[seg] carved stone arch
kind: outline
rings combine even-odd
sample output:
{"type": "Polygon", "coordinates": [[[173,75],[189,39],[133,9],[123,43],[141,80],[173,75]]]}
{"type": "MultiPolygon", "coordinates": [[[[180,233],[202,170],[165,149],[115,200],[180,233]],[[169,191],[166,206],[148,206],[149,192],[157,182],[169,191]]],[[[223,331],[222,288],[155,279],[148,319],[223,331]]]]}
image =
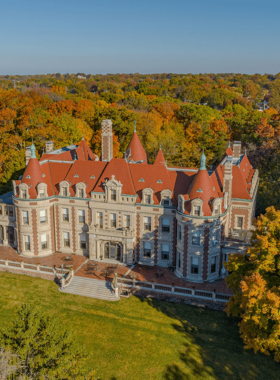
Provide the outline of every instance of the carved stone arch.
{"type": "Polygon", "coordinates": [[[30,198],[29,193],[29,188],[27,184],[23,183],[22,183],[18,186],[19,190],[19,198],[25,199],[29,199],[30,198]],[[24,191],[26,191],[26,198],[24,198],[24,191]]]}
{"type": "Polygon", "coordinates": [[[70,196],[70,188],[69,190],[70,185],[68,181],[63,181],[59,183],[59,194],[63,196],[70,196]],[[63,194],[64,188],[66,188],[67,192],[67,194],[63,194]]]}
{"type": "Polygon", "coordinates": [[[161,202],[162,206],[170,206],[172,205],[171,202],[172,191],[170,189],[166,189],[162,191],[161,192],[161,202]],[[168,200],[168,204],[167,202],[168,200]]]}
{"type": "Polygon", "coordinates": [[[47,198],[48,196],[47,188],[47,184],[45,183],[39,183],[37,186],[37,198],[47,198]]]}
{"type": "Polygon", "coordinates": [[[86,190],[87,186],[84,182],[78,182],[75,186],[75,197],[82,198],[87,198],[86,190]],[[81,193],[82,190],[82,195],[81,193]]]}
{"type": "Polygon", "coordinates": [[[107,202],[115,202],[120,203],[121,201],[122,189],[123,185],[120,181],[116,180],[114,175],[112,175],[110,180],[106,181],[105,185],[105,198],[107,202]]]}
{"type": "Polygon", "coordinates": [[[146,188],[142,190],[142,199],[141,203],[146,204],[154,204],[153,196],[154,194],[154,190],[151,188],[146,188]]]}
{"type": "Polygon", "coordinates": [[[203,200],[200,198],[196,198],[191,201],[191,215],[196,215],[195,210],[196,210],[196,206],[199,207],[200,207],[200,212],[199,216],[203,216],[204,215],[203,210],[203,200]]]}

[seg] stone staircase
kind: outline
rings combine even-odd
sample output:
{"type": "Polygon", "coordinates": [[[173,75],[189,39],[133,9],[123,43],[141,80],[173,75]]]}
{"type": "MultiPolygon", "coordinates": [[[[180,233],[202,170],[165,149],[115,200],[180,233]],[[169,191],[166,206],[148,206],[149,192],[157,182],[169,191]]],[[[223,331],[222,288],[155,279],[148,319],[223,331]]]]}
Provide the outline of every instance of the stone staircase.
{"type": "Polygon", "coordinates": [[[106,300],[111,301],[116,301],[120,299],[120,297],[116,297],[114,293],[111,288],[111,283],[106,281],[99,280],[76,276],[75,275],[73,279],[68,286],[64,288],[60,288],[59,291],[66,293],[78,295],[88,297],[106,300]]]}

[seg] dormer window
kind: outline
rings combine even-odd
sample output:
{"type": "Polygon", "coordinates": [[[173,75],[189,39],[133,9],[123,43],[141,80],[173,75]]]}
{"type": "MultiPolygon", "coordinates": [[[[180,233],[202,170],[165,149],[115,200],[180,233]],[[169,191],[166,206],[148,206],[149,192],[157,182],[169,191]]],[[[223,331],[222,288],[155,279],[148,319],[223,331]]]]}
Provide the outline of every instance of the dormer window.
{"type": "Polygon", "coordinates": [[[67,187],[62,187],[62,194],[63,196],[67,196],[67,187]]]}
{"type": "Polygon", "coordinates": [[[146,194],[145,197],[145,203],[147,204],[151,204],[151,195],[146,194]]]}
{"type": "Polygon", "coordinates": [[[117,191],[113,189],[111,191],[111,199],[112,201],[116,201],[117,197],[117,191]]]}
{"type": "Polygon", "coordinates": [[[219,205],[215,205],[214,210],[214,214],[216,215],[220,214],[220,206],[219,205]]]}
{"type": "Polygon", "coordinates": [[[79,197],[82,198],[84,197],[84,189],[79,189],[79,197]]]}
{"type": "Polygon", "coordinates": [[[44,189],[40,189],[39,192],[39,198],[44,198],[45,194],[45,193],[44,189]]]}
{"type": "Polygon", "coordinates": [[[21,195],[21,196],[23,199],[27,199],[27,191],[26,190],[22,190],[21,195]]]}
{"type": "Polygon", "coordinates": [[[178,210],[181,212],[183,212],[183,203],[181,198],[179,198],[178,201],[178,210]]]}
{"type": "Polygon", "coordinates": [[[165,196],[163,198],[163,205],[165,206],[169,206],[169,197],[165,196]]]}
{"type": "Polygon", "coordinates": [[[201,207],[199,206],[194,206],[194,215],[199,216],[200,216],[201,211],[201,207]]]}

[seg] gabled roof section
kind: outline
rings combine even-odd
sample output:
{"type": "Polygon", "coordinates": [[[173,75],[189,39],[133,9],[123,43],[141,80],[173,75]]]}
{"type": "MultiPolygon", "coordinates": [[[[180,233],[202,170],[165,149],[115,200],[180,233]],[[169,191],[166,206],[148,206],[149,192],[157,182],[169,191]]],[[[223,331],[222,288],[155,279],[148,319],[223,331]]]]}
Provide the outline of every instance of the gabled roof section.
{"type": "Polygon", "coordinates": [[[144,165],[145,164],[149,163],[147,155],[140,140],[136,131],[133,134],[132,138],[128,146],[127,151],[128,152],[127,157],[128,161],[135,161],[133,162],[139,161],[143,161],[144,165]]]}
{"type": "Polygon", "coordinates": [[[163,154],[161,148],[158,152],[156,159],[154,163],[154,165],[166,165],[166,162],[163,154]]]}
{"type": "Polygon", "coordinates": [[[80,148],[82,149],[84,154],[85,160],[95,160],[95,156],[89,147],[84,139],[82,139],[79,145],[79,149],[80,148]]]}
{"type": "Polygon", "coordinates": [[[142,199],[142,191],[147,188],[150,188],[154,190],[154,194],[153,198],[154,204],[160,204],[161,198],[160,193],[164,190],[168,189],[173,193],[173,187],[171,179],[170,181],[169,173],[166,167],[162,165],[158,166],[152,165],[141,165],[129,164],[129,167],[134,185],[137,195],[138,195],[137,202],[140,203],[142,199]],[[144,182],[139,180],[144,179],[144,182]]]}
{"type": "MultiPolygon", "coordinates": [[[[96,164],[101,163],[105,164],[106,167],[102,174],[96,182],[96,184],[93,190],[95,192],[104,192],[104,184],[106,180],[110,180],[114,175],[116,180],[121,182],[122,186],[122,193],[128,195],[136,195],[132,180],[131,175],[128,164],[125,159],[114,158],[107,162],[99,161],[95,162],[96,164]]],[[[134,165],[137,166],[139,165],[134,165]]]]}
{"type": "Polygon", "coordinates": [[[71,196],[75,196],[75,185],[81,182],[87,184],[86,190],[87,196],[90,197],[90,194],[93,190],[96,184],[104,170],[107,164],[106,162],[102,161],[83,161],[77,160],[72,165],[69,171],[63,179],[71,183],[71,186],[69,187],[71,196]],[[76,176],[78,172],[78,177],[76,176]]]}

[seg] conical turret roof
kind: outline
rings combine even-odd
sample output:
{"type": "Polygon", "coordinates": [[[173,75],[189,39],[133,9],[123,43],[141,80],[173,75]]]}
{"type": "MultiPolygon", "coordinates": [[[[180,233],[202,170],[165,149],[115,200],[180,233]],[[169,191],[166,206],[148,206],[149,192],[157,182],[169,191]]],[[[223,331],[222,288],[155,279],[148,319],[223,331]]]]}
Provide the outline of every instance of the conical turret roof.
{"type": "Polygon", "coordinates": [[[158,152],[156,159],[154,163],[154,165],[165,165],[166,163],[164,156],[162,152],[161,147],[160,150],[158,152]]]}
{"type": "Polygon", "coordinates": [[[138,161],[142,161],[146,164],[149,163],[147,155],[145,151],[139,138],[135,127],[134,132],[132,138],[128,146],[127,153],[127,159],[130,161],[134,161],[134,162],[138,161]]]}
{"type": "Polygon", "coordinates": [[[204,216],[211,216],[212,213],[209,205],[209,201],[214,198],[218,198],[218,189],[216,189],[213,181],[211,177],[210,177],[206,168],[206,157],[203,152],[200,162],[200,168],[196,175],[188,192],[190,200],[197,198],[201,198],[203,201],[203,210],[204,216]]]}
{"type": "Polygon", "coordinates": [[[31,149],[31,157],[26,168],[22,178],[21,183],[24,183],[28,185],[29,189],[29,195],[31,199],[33,199],[37,198],[37,192],[36,188],[37,184],[41,182],[45,182],[44,179],[44,175],[40,165],[36,156],[35,147],[32,142],[31,149]]]}

